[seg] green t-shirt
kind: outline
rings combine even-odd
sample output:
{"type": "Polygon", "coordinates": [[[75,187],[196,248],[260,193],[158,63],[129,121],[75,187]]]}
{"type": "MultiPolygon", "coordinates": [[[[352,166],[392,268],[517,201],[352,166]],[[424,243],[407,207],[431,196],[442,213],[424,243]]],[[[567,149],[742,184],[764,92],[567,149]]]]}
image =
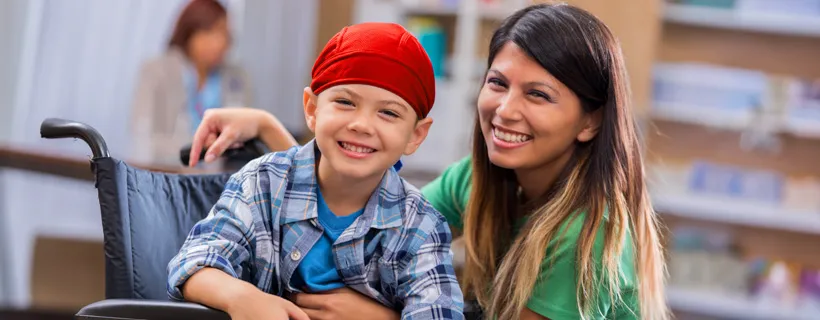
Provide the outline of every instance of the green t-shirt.
{"type": "MultiPolygon", "coordinates": [[[[584,220],[580,217],[570,221],[562,227],[567,232],[559,232],[561,239],[553,239],[548,246],[545,259],[542,263],[541,271],[527,306],[532,311],[553,320],[580,319],[577,303],[576,289],[577,277],[575,261],[575,248],[584,220]],[[550,266],[550,257],[555,259],[550,266]]],[[[422,189],[424,195],[437,210],[441,212],[451,226],[458,229],[464,228],[462,216],[467,204],[470,191],[472,169],[470,157],[466,157],[446,169],[444,173],[422,189]]],[[[609,296],[607,286],[602,283],[598,290],[597,311],[592,319],[639,319],[636,315],[639,310],[633,255],[634,251],[631,239],[627,239],[620,263],[622,272],[621,285],[621,302],[614,306],[609,296]]],[[[594,246],[599,271],[603,252],[604,238],[604,229],[600,228],[594,246]]]]}

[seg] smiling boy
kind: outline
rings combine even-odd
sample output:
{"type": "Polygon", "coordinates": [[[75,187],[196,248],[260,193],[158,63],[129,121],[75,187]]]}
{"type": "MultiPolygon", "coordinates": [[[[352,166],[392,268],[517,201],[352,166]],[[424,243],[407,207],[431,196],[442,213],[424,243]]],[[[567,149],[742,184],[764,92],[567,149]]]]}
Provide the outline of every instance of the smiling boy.
{"type": "Polygon", "coordinates": [[[435,84],[431,63],[417,40],[400,25],[386,23],[364,23],[344,28],[329,41],[313,66],[311,86],[304,90],[304,108],[307,125],[316,137],[304,146],[266,155],[249,163],[230,179],[223,194],[208,216],[194,227],[177,255],[169,264],[168,290],[171,298],[197,302],[229,313],[233,319],[269,318],[280,319],[307,319],[306,314],[282,297],[295,292],[321,292],[342,287],[349,287],[401,312],[404,319],[462,319],[463,297],[455,276],[450,248],[452,237],[446,221],[421,195],[417,189],[402,179],[392,167],[402,156],[412,154],[424,140],[432,123],[427,116],[434,102],[435,84]]]}

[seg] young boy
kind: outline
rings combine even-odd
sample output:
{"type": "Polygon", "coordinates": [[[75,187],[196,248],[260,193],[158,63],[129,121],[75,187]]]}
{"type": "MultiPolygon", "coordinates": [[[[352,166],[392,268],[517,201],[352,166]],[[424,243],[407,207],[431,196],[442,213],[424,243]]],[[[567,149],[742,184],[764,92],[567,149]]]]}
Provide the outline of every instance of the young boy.
{"type": "Polygon", "coordinates": [[[195,225],[177,256],[170,261],[168,289],[172,298],[197,302],[229,313],[233,319],[308,319],[304,312],[283,298],[293,292],[320,292],[343,287],[349,287],[395,310],[400,310],[404,319],[462,319],[463,298],[455,276],[450,248],[452,237],[445,220],[421,195],[417,189],[402,179],[392,167],[402,155],[413,154],[425,138],[433,121],[426,116],[434,103],[435,83],[431,64],[419,42],[400,25],[386,23],[364,23],[344,28],[329,41],[313,66],[311,83],[304,93],[304,108],[307,125],[315,134],[314,140],[304,146],[266,155],[249,163],[229,180],[221,197],[207,218],[195,225]]]}

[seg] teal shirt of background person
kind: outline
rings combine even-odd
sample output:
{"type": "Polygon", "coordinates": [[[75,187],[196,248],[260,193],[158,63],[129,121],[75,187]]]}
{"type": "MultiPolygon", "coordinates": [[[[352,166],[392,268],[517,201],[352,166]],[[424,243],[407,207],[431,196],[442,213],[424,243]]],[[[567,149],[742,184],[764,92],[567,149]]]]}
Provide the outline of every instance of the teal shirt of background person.
{"type": "Polygon", "coordinates": [[[222,74],[217,70],[213,71],[208,74],[201,88],[197,88],[197,76],[196,71],[192,66],[188,66],[184,71],[183,77],[188,98],[187,109],[191,119],[191,129],[193,134],[199,126],[205,111],[209,109],[222,107],[223,100],[222,85],[222,74]]]}

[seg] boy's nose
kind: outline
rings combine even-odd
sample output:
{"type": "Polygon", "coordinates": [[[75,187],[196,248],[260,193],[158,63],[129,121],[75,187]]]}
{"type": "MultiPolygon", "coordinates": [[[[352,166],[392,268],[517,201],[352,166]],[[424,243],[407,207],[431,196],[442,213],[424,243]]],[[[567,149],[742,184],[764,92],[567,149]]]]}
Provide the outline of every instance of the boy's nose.
{"type": "Polygon", "coordinates": [[[365,134],[373,134],[373,128],[370,117],[365,116],[361,115],[363,116],[358,116],[353,119],[348,126],[348,129],[355,132],[365,134]]]}

